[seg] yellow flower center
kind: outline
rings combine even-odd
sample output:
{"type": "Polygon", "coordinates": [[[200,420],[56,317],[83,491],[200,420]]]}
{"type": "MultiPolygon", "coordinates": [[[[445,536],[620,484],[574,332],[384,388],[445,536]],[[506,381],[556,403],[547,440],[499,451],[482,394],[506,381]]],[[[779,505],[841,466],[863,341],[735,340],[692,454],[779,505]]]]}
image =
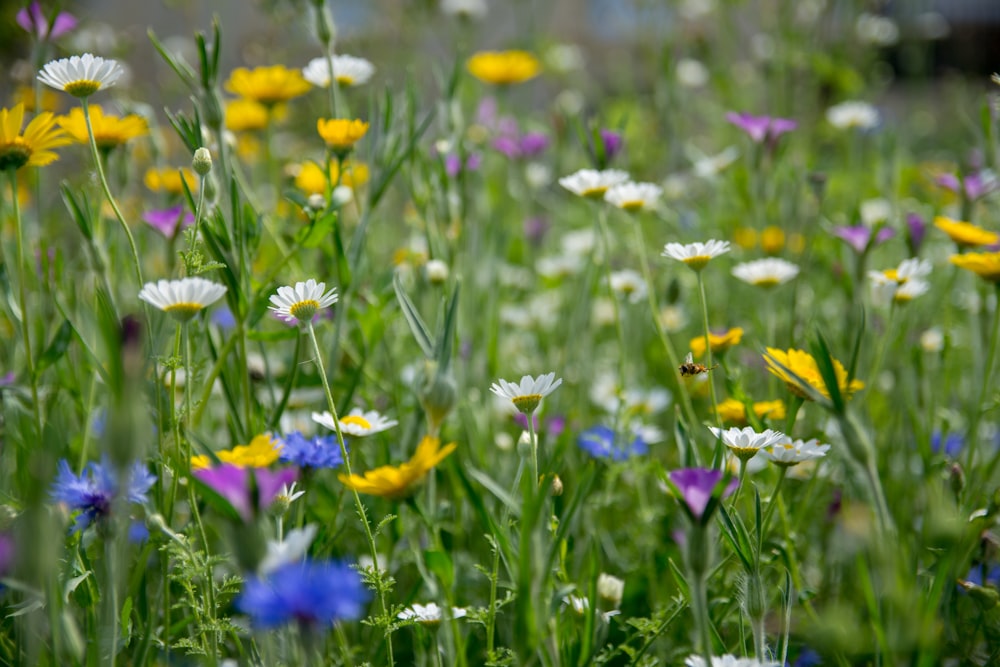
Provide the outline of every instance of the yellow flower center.
{"type": "Polygon", "coordinates": [[[707,265],[712,258],[710,255],[697,255],[699,256],[690,257],[683,260],[683,262],[695,271],[699,271],[707,265]]]}
{"type": "Polygon", "coordinates": [[[90,96],[99,90],[101,86],[101,81],[83,79],[67,83],[64,87],[65,92],[76,97],[82,98],[90,96]]]}
{"type": "Polygon", "coordinates": [[[291,315],[300,321],[309,322],[320,307],[319,301],[310,299],[294,303],[289,309],[291,315]]]}
{"type": "Polygon", "coordinates": [[[774,277],[770,276],[765,278],[757,279],[753,284],[760,287],[768,288],[778,286],[780,281],[774,277]]]}
{"type": "Polygon", "coordinates": [[[371,429],[372,426],[370,422],[360,415],[349,415],[344,417],[341,421],[342,424],[351,425],[355,425],[365,429],[371,429]]]}
{"type": "Polygon", "coordinates": [[[342,86],[348,86],[353,85],[354,81],[355,81],[354,77],[347,75],[339,75],[334,78],[338,84],[342,86]]]}
{"type": "Polygon", "coordinates": [[[586,189],[581,192],[581,196],[589,198],[598,199],[602,199],[607,191],[609,186],[598,186],[596,187],[586,189]]]}
{"type": "Polygon", "coordinates": [[[204,308],[202,304],[191,302],[183,302],[172,304],[163,310],[179,321],[184,323],[194,317],[198,312],[204,308]]]}
{"type": "Polygon", "coordinates": [[[31,147],[26,143],[22,137],[15,137],[13,141],[0,145],[0,171],[4,171],[8,169],[18,169],[26,164],[30,158],[32,153],[31,147]]]}
{"type": "Polygon", "coordinates": [[[630,201],[626,201],[621,204],[621,208],[626,211],[631,212],[635,212],[643,209],[644,205],[644,200],[632,200],[630,201]]]}
{"type": "Polygon", "coordinates": [[[536,409],[542,398],[541,394],[531,394],[529,395],[524,395],[513,398],[512,401],[516,408],[521,412],[525,414],[531,414],[536,409]]]}

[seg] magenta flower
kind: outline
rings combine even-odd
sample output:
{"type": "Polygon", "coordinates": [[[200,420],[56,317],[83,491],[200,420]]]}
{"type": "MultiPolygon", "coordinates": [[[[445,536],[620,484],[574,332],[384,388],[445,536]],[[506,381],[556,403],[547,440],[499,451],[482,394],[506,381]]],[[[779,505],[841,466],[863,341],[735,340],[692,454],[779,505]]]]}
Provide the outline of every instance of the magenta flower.
{"type": "Polygon", "coordinates": [[[970,201],[975,201],[997,190],[1000,184],[995,176],[988,172],[973,172],[961,178],[957,175],[952,173],[938,175],[935,179],[936,184],[955,193],[963,194],[970,201]]]}
{"type": "Polygon", "coordinates": [[[446,174],[451,178],[456,178],[461,172],[473,172],[478,170],[482,161],[481,156],[477,153],[470,153],[466,158],[464,164],[461,157],[455,153],[451,153],[444,157],[444,162],[446,174]]]}
{"type": "Polygon", "coordinates": [[[603,128],[598,131],[603,145],[604,157],[607,162],[613,160],[620,152],[623,147],[624,141],[623,135],[619,132],[612,130],[603,128]]]}
{"type": "Polygon", "coordinates": [[[684,502],[686,508],[695,520],[703,523],[706,518],[706,514],[711,502],[713,510],[717,503],[712,503],[728,496],[734,492],[738,484],[738,479],[731,479],[718,498],[715,497],[716,487],[723,476],[723,471],[715,469],[693,468],[686,468],[672,471],[668,475],[670,481],[681,495],[680,499],[684,502]]]}
{"type": "Polygon", "coordinates": [[[230,464],[224,464],[219,466],[194,470],[193,476],[221,496],[239,515],[245,521],[250,521],[256,513],[267,509],[271,504],[284,486],[296,481],[299,472],[294,468],[289,468],[273,471],[263,468],[245,468],[230,464]]]}
{"type": "Polygon", "coordinates": [[[726,114],[726,120],[745,131],[755,143],[767,143],[772,144],[783,134],[796,129],[798,123],[794,120],[765,116],[756,116],[746,113],[731,112],[726,114]]]}
{"type": "Polygon", "coordinates": [[[185,227],[192,225],[195,221],[193,214],[185,211],[183,205],[178,205],[170,208],[155,210],[150,210],[143,213],[142,219],[168,239],[173,238],[182,226],[185,227]]]}
{"type": "Polygon", "coordinates": [[[926,234],[927,224],[919,214],[911,213],[906,216],[907,235],[907,242],[912,256],[916,256],[919,252],[926,234]]]}
{"type": "Polygon", "coordinates": [[[871,229],[863,225],[858,225],[854,226],[841,226],[835,227],[832,233],[846,242],[859,254],[866,252],[870,246],[878,245],[886,241],[895,235],[895,230],[890,227],[883,227],[877,230],[873,238],[871,229]]]}
{"type": "Polygon", "coordinates": [[[54,19],[50,26],[48,19],[37,0],[35,0],[27,7],[20,10],[15,17],[18,25],[28,32],[34,34],[39,40],[56,39],[74,29],[78,22],[74,16],[66,12],[60,12],[54,19]]]}

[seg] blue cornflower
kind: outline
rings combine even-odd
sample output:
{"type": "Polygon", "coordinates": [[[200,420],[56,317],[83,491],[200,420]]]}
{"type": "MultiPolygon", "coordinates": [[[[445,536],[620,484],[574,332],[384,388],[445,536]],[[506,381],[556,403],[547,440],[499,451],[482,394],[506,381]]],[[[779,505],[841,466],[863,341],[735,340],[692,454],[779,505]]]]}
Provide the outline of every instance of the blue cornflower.
{"type": "Polygon", "coordinates": [[[301,467],[324,468],[335,468],[343,464],[343,457],[335,435],[323,437],[318,435],[308,439],[300,432],[295,432],[286,436],[282,440],[283,445],[280,456],[280,460],[296,464],[301,467]]]}
{"type": "Polygon", "coordinates": [[[357,572],[346,564],[333,561],[304,561],[283,566],[265,578],[249,577],[235,604],[240,611],[250,616],[254,627],[265,629],[277,627],[291,621],[310,626],[323,626],[339,620],[352,620],[360,617],[369,594],[357,572]]]}
{"type": "MultiPolygon", "coordinates": [[[[86,529],[93,521],[107,516],[110,512],[112,503],[119,489],[118,481],[113,467],[107,457],[103,456],[100,463],[91,462],[80,476],[75,476],[65,458],[58,463],[58,474],[49,493],[54,501],[66,504],[70,510],[81,510],[72,529],[73,534],[86,529]]],[[[129,502],[140,504],[147,502],[147,493],[156,480],[155,476],[149,473],[144,464],[137,461],[129,468],[127,485],[122,493],[129,502]]]]}
{"type": "Polygon", "coordinates": [[[632,456],[645,454],[648,450],[648,443],[638,434],[631,443],[622,442],[613,429],[601,425],[590,428],[579,435],[577,441],[579,447],[595,458],[603,458],[618,461],[624,461],[632,456]]]}
{"type": "Polygon", "coordinates": [[[949,433],[942,438],[942,433],[935,430],[931,437],[931,448],[933,453],[943,453],[949,458],[954,459],[960,452],[964,446],[964,437],[958,433],[949,433]]]}

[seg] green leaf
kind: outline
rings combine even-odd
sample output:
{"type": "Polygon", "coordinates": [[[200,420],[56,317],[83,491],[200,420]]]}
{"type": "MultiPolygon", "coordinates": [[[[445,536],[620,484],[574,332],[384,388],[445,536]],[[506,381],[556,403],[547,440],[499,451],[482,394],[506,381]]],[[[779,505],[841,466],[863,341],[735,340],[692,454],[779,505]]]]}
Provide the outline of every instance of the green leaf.
{"type": "Polygon", "coordinates": [[[738,514],[734,518],[726,509],[724,505],[720,503],[719,508],[719,514],[723,529],[723,533],[747,572],[753,572],[753,553],[749,536],[744,524],[738,514]]]}
{"type": "Polygon", "coordinates": [[[89,210],[89,203],[85,194],[81,193],[82,203],[78,201],[76,193],[64,182],[60,186],[60,188],[65,206],[69,209],[71,216],[85,238],[89,242],[93,242],[93,229],[91,223],[89,210]]]}
{"type": "Polygon", "coordinates": [[[494,480],[487,474],[468,465],[467,470],[469,475],[487,489],[505,505],[514,517],[520,517],[521,511],[520,503],[500,484],[494,480]]]}
{"type": "Polygon", "coordinates": [[[326,241],[333,232],[338,216],[336,212],[330,212],[318,217],[307,226],[302,228],[296,236],[295,242],[305,248],[316,248],[326,241]]]}
{"type": "Polygon", "coordinates": [[[446,552],[437,550],[429,550],[424,552],[424,558],[427,568],[436,575],[446,589],[451,589],[454,582],[454,570],[452,562],[450,558],[446,552]]]}
{"type": "Polygon", "coordinates": [[[455,336],[455,330],[457,322],[457,307],[460,288],[460,283],[456,283],[447,307],[444,323],[441,333],[437,341],[436,357],[440,373],[446,373],[450,365],[455,336]]]}
{"type": "Polygon", "coordinates": [[[406,294],[401,283],[398,272],[393,276],[393,286],[405,318],[417,342],[427,359],[434,359],[436,355],[434,342],[428,329],[412,302],[406,294]]]}
{"type": "Polygon", "coordinates": [[[36,363],[36,373],[40,373],[46,368],[52,365],[64,356],[73,338],[73,329],[68,320],[64,320],[50,342],[48,346],[45,350],[39,357],[36,363]]]}
{"type": "Polygon", "coordinates": [[[833,359],[826,341],[821,332],[816,331],[815,336],[810,346],[814,358],[825,385],[830,395],[830,400],[836,413],[842,414],[845,407],[844,397],[841,393],[835,370],[833,359]]]}
{"type": "Polygon", "coordinates": [[[69,597],[92,573],[90,570],[70,579],[63,585],[63,599],[64,603],[69,603],[69,597]]]}

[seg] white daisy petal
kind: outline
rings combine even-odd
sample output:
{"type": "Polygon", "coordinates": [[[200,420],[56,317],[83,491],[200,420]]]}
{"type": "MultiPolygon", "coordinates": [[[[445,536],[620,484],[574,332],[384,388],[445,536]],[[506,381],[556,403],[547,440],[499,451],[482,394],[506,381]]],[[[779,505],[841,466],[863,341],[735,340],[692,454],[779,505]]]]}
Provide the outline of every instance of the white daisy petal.
{"type": "Polygon", "coordinates": [[[730,251],[730,242],[712,239],[705,243],[697,242],[688,244],[672,243],[666,243],[662,256],[672,258],[683,262],[694,270],[699,271],[712,259],[730,251]]]}
{"type": "Polygon", "coordinates": [[[103,58],[87,53],[82,55],[51,61],[44,65],[38,77],[39,81],[51,87],[81,98],[86,98],[101,89],[113,86],[123,74],[123,70],[117,61],[103,58]]]}
{"type": "Polygon", "coordinates": [[[591,198],[603,198],[608,190],[613,186],[626,182],[630,176],[625,171],[612,169],[600,171],[589,169],[583,169],[571,175],[559,179],[559,184],[566,189],[580,196],[591,198]]]}
{"type": "Polygon", "coordinates": [[[269,299],[271,304],[270,308],[279,317],[289,322],[309,323],[318,311],[328,307],[337,302],[338,298],[335,287],[325,292],[326,285],[322,282],[318,283],[312,278],[304,282],[298,282],[294,287],[288,286],[279,287],[276,294],[271,295],[269,299]]]}
{"type": "Polygon", "coordinates": [[[783,433],[769,429],[759,433],[751,427],[738,428],[734,427],[725,430],[714,427],[708,427],[713,433],[718,438],[741,460],[747,460],[753,457],[761,450],[787,439],[783,433]]]}
{"type": "Polygon", "coordinates": [[[772,287],[786,283],[796,277],[800,270],[798,266],[785,260],[777,258],[767,258],[739,264],[732,269],[732,274],[741,281],[753,285],[763,287],[772,287]]]}
{"type": "MultiPolygon", "coordinates": [[[[372,63],[365,59],[347,55],[332,55],[334,78],[340,86],[360,86],[370,80],[376,69],[372,63]]],[[[330,80],[330,70],[328,60],[324,57],[312,59],[302,71],[303,78],[315,86],[324,88],[329,86],[330,80]]]]}
{"type": "Polygon", "coordinates": [[[605,192],[604,199],[613,206],[628,211],[637,211],[653,208],[664,192],[660,186],[650,183],[642,183],[626,182],[611,187],[605,192]]]}
{"type": "Polygon", "coordinates": [[[227,291],[226,286],[198,277],[190,277],[177,280],[162,280],[144,285],[137,297],[142,300],[169,314],[179,321],[184,322],[189,320],[202,310],[221,298],[227,291]]]}
{"type": "Polygon", "coordinates": [[[492,393],[511,401],[518,410],[526,414],[532,413],[537,407],[542,398],[548,395],[561,385],[562,379],[556,379],[554,371],[534,378],[529,375],[523,376],[517,385],[500,378],[490,389],[492,393]]]}
{"type": "Polygon", "coordinates": [[[768,448],[760,450],[762,455],[777,465],[787,467],[793,466],[803,462],[824,457],[831,446],[827,444],[820,445],[818,439],[813,439],[806,441],[800,439],[793,441],[787,438],[772,445],[768,448]]]}

